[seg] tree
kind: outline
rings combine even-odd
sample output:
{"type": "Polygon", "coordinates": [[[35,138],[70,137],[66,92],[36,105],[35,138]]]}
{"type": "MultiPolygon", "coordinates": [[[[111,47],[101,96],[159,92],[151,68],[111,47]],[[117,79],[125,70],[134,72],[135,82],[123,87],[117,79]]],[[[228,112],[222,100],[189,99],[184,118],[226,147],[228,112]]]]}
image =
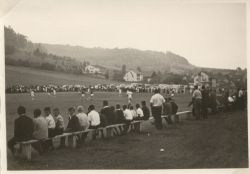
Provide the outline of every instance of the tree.
{"type": "Polygon", "coordinates": [[[142,72],[141,68],[138,66],[137,69],[139,72],[142,72]]]}
{"type": "Polygon", "coordinates": [[[151,78],[153,78],[157,76],[156,72],[154,70],[151,76],[151,78]]]}

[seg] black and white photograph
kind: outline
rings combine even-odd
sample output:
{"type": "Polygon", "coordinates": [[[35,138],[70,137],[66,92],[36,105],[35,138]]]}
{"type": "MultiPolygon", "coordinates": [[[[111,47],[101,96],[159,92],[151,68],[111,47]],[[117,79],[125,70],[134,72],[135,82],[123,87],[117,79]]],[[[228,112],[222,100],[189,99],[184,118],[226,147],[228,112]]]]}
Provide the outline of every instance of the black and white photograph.
{"type": "Polygon", "coordinates": [[[179,169],[202,169],[199,173],[217,169],[231,169],[241,174],[240,169],[249,172],[248,115],[247,67],[248,16],[249,1],[222,1],[145,0],[1,0],[1,32],[2,36],[1,63],[1,167],[5,173],[19,171],[53,171],[62,170],[71,173],[75,171],[113,170],[138,171],[166,172],[179,169]]]}

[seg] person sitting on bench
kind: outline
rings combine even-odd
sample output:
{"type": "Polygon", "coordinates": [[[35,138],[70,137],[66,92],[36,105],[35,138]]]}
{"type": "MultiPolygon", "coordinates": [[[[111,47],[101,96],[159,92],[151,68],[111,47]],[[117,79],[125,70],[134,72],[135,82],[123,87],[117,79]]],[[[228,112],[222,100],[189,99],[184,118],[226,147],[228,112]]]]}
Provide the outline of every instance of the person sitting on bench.
{"type": "Polygon", "coordinates": [[[95,129],[99,128],[100,124],[100,116],[98,112],[94,110],[96,109],[95,108],[94,105],[90,105],[88,109],[89,111],[88,115],[88,119],[90,123],[90,125],[89,129],[95,129]]]}
{"type": "MultiPolygon", "coordinates": [[[[46,107],[44,108],[45,118],[46,119],[48,126],[48,137],[51,138],[55,136],[55,121],[52,115],[51,114],[51,109],[50,107],[46,107]]],[[[53,142],[50,138],[50,140],[47,140],[47,149],[45,150],[54,150],[53,142]]]]}
{"type": "MultiPolygon", "coordinates": [[[[58,108],[54,108],[53,110],[53,114],[56,126],[55,127],[54,133],[55,137],[56,135],[60,135],[64,133],[64,122],[63,118],[60,113],[60,110],[58,108]]],[[[59,145],[58,149],[64,148],[65,146],[64,141],[65,143],[65,137],[61,137],[60,142],[60,147],[59,145]]]]}
{"type": "Polygon", "coordinates": [[[143,111],[140,107],[140,104],[136,104],[136,112],[138,117],[136,118],[139,120],[144,120],[144,116],[143,111]]]}
{"type": "Polygon", "coordinates": [[[42,116],[41,115],[41,110],[39,109],[35,109],[34,112],[34,121],[33,119],[34,127],[33,138],[40,141],[37,142],[32,144],[32,147],[39,152],[40,156],[44,151],[45,147],[45,142],[43,140],[47,138],[48,138],[48,127],[46,119],[42,116]]]}
{"type": "Polygon", "coordinates": [[[129,128],[129,126],[133,120],[133,116],[131,110],[127,108],[127,105],[123,105],[123,110],[125,121],[126,126],[124,132],[124,133],[128,133],[127,132],[129,128]]]}
{"type": "Polygon", "coordinates": [[[21,106],[19,106],[17,110],[17,112],[19,116],[19,118],[15,119],[14,126],[14,137],[9,140],[8,143],[8,147],[11,151],[14,155],[15,154],[15,150],[14,146],[19,142],[31,140],[32,139],[33,131],[34,126],[33,123],[32,119],[27,116],[26,115],[26,111],[25,107],[21,106]]]}

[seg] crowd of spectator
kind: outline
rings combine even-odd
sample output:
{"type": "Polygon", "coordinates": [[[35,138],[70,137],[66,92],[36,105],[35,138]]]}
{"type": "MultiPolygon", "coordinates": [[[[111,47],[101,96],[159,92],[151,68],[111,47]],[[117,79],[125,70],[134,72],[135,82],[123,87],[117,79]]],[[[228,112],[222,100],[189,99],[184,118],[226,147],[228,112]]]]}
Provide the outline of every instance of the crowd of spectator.
{"type": "MultiPolygon", "coordinates": [[[[103,84],[84,86],[86,85],[34,85],[29,86],[19,85],[15,85],[6,87],[6,93],[29,93],[33,91],[37,93],[47,93],[47,92],[51,93],[55,90],[57,92],[75,92],[88,91],[86,90],[90,89],[93,91],[109,92],[113,92],[121,90],[123,92],[127,92],[125,91],[129,90],[133,92],[144,93],[153,93],[155,89],[159,89],[159,85],[141,84],[135,84],[131,83],[133,84],[121,84],[117,85],[111,84],[103,84]]],[[[162,93],[183,93],[185,92],[183,88],[164,87],[160,89],[162,93]]]]}
{"type": "MultiPolygon", "coordinates": [[[[33,148],[37,150],[41,154],[47,151],[55,149],[53,143],[51,139],[47,139],[64,133],[80,131],[88,129],[95,129],[115,124],[124,123],[126,124],[125,128],[122,132],[122,134],[126,134],[128,130],[130,123],[134,120],[148,120],[150,116],[150,110],[146,105],[146,101],[142,101],[141,104],[136,104],[135,110],[132,105],[123,105],[122,107],[118,104],[115,106],[109,106],[108,101],[104,100],[103,103],[103,107],[98,113],[96,110],[94,105],[90,105],[85,114],[83,106],[72,107],[68,108],[68,123],[65,128],[63,116],[62,118],[59,108],[53,108],[53,110],[49,107],[45,107],[43,110],[43,115],[41,109],[35,109],[33,113],[34,118],[32,119],[26,115],[26,108],[22,106],[18,106],[17,112],[19,116],[15,121],[14,128],[14,137],[8,141],[8,146],[12,153],[15,153],[15,144],[22,141],[26,141],[32,139],[41,140],[36,143],[32,144],[33,148]]],[[[87,135],[83,135],[77,139],[77,144],[80,146],[84,141],[87,135]]],[[[60,138],[60,146],[57,148],[61,148],[65,147],[65,137],[60,138]]]]}

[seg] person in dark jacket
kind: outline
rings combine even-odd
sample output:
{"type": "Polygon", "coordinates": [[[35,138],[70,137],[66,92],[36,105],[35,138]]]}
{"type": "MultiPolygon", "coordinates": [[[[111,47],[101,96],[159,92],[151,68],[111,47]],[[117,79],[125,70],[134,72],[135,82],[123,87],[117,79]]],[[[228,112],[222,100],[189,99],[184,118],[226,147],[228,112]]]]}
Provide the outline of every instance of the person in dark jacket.
{"type": "Polygon", "coordinates": [[[121,107],[119,103],[118,105],[117,103],[115,112],[116,122],[118,124],[120,124],[125,122],[124,114],[122,110],[121,111],[121,107]]]}
{"type": "Polygon", "coordinates": [[[201,90],[202,96],[202,115],[203,119],[207,119],[209,117],[207,116],[208,110],[207,112],[209,101],[209,94],[207,90],[203,84],[202,88],[202,92],[201,90]]]}
{"type": "Polygon", "coordinates": [[[25,115],[26,114],[26,110],[25,107],[21,106],[19,106],[17,110],[17,112],[19,116],[19,118],[15,119],[14,128],[14,137],[8,141],[8,147],[14,155],[15,152],[14,147],[18,142],[25,141],[32,139],[33,131],[34,128],[33,121],[32,119],[25,115]]]}
{"type": "MultiPolygon", "coordinates": [[[[81,126],[80,125],[79,120],[75,113],[75,109],[74,107],[70,107],[68,110],[69,115],[69,119],[67,127],[64,132],[68,133],[71,132],[76,132],[81,130],[81,126]]],[[[64,147],[65,145],[65,137],[63,137],[60,142],[60,146],[64,147]]],[[[80,145],[81,144],[80,140],[81,142],[81,138],[79,137],[78,137],[77,145],[80,145]]]]}
{"type": "Polygon", "coordinates": [[[76,132],[81,130],[81,129],[80,125],[79,120],[75,113],[75,109],[74,107],[70,107],[68,110],[69,114],[69,120],[66,130],[65,128],[65,132],[76,132]]]}
{"type": "Polygon", "coordinates": [[[103,107],[100,112],[102,116],[103,115],[106,119],[107,123],[105,124],[110,125],[115,124],[115,115],[111,108],[108,104],[108,102],[109,101],[105,100],[103,102],[103,107]]]}
{"type": "Polygon", "coordinates": [[[141,103],[142,107],[141,109],[142,109],[144,117],[143,116],[144,120],[148,120],[150,116],[150,111],[148,107],[146,105],[146,101],[142,101],[141,103]]]}

